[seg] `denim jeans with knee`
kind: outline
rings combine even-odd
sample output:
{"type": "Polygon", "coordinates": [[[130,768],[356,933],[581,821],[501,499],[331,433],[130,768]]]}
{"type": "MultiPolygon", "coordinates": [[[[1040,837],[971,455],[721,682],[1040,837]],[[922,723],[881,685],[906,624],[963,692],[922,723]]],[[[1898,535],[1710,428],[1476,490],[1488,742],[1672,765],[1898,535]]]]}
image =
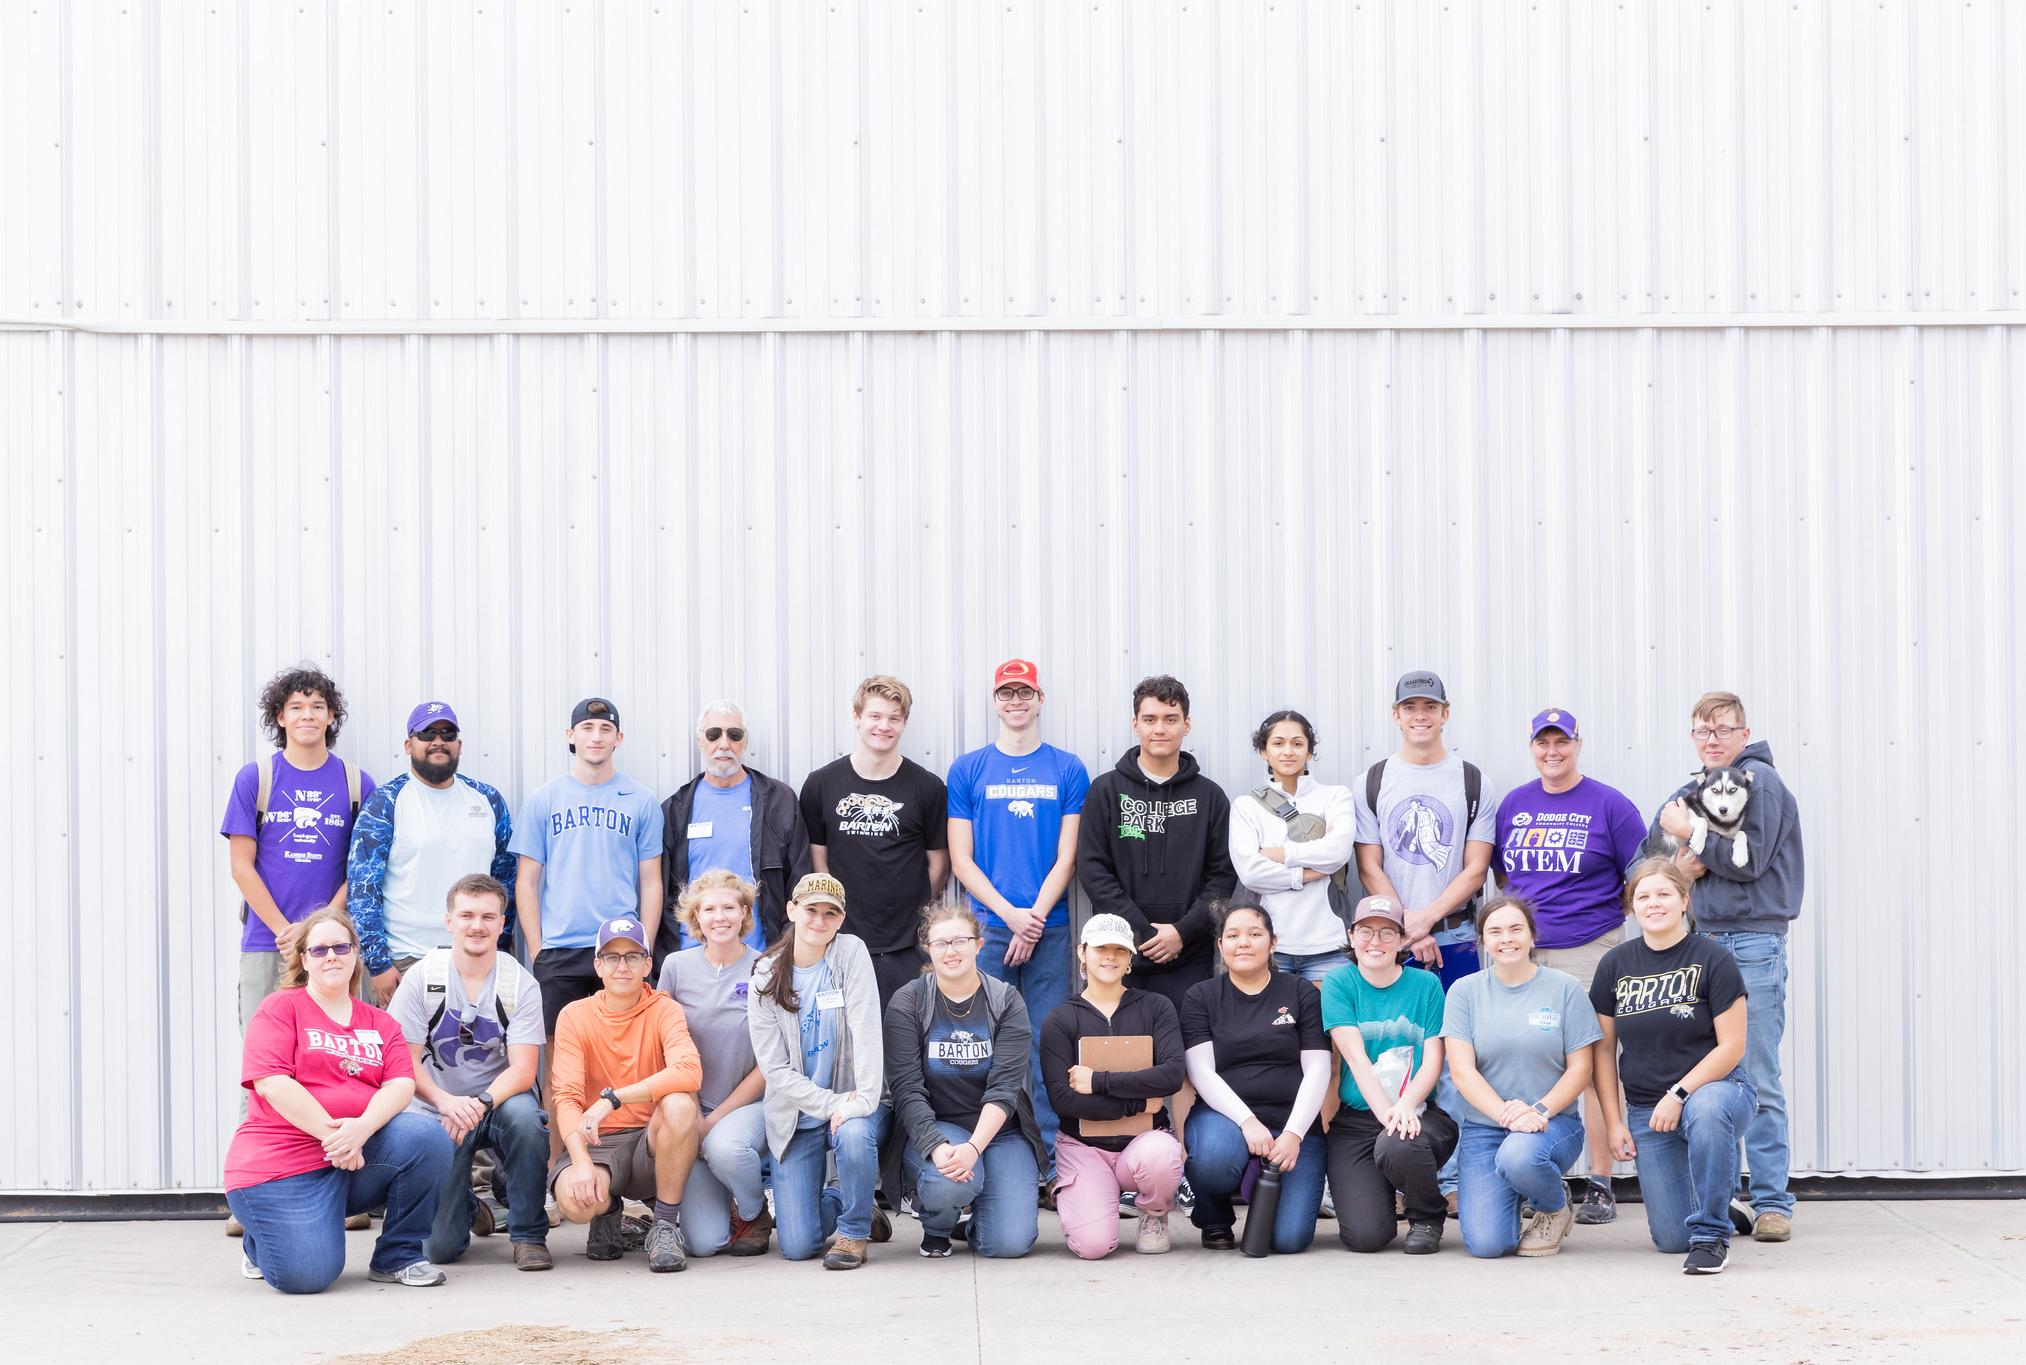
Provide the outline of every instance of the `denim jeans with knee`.
{"type": "Polygon", "coordinates": [[[424,1242],[436,1215],[438,1200],[452,1157],[452,1144],[438,1121],[418,1113],[398,1113],[364,1144],[362,1168],[347,1172],[332,1166],[227,1192],[228,1205],[245,1228],[242,1252],[258,1268],[269,1285],[287,1294],[317,1293],[330,1286],[345,1267],[345,1218],[385,1205],[385,1218],[370,1261],[373,1270],[392,1273],[425,1258],[424,1242]]]}
{"type": "Polygon", "coordinates": [[[1728,1242],[1731,1230],[1727,1204],[1738,1181],[1738,1144],[1751,1122],[1756,1104],[1752,1086],[1741,1066],[1725,1079],[1701,1085],[1689,1097],[1676,1128],[1663,1134],[1649,1128],[1653,1106],[1628,1106],[1627,1123],[1636,1147],[1639,1185],[1652,1240],[1662,1252],[1685,1252],[1692,1242],[1728,1242]]]}
{"type": "MultiPolygon", "coordinates": [[[[914,1178],[924,1235],[950,1236],[965,1208],[973,1214],[966,1238],[976,1254],[1009,1259],[1027,1254],[1037,1238],[1037,1168],[1032,1146],[1015,1124],[1002,1129],[987,1146],[968,1180],[952,1181],[909,1144],[905,1156],[914,1178]]],[[[969,1139],[971,1129],[962,1125],[939,1121],[938,1126],[945,1140],[956,1145],[969,1139]]]]}
{"type": "Polygon", "coordinates": [[[870,1238],[881,1139],[889,1122],[890,1110],[883,1105],[868,1116],[846,1120],[833,1135],[827,1121],[796,1131],[775,1164],[775,1215],[781,1253],[788,1260],[806,1260],[818,1255],[831,1234],[863,1241],[870,1238]],[[838,1181],[826,1185],[826,1165],[830,1154],[835,1153],[838,1181]]]}
{"type": "Polygon", "coordinates": [[[1334,949],[1322,952],[1309,954],[1286,953],[1277,950],[1273,953],[1275,966],[1279,971],[1300,977],[1318,986],[1332,972],[1351,963],[1347,950],[1334,949]]]}
{"type": "Polygon", "coordinates": [[[1777,1211],[1791,1216],[1795,1200],[1789,1188],[1790,1163],[1789,1118],[1781,1071],[1780,1052],[1786,1017],[1785,1001],[1788,972],[1786,936],[1759,932],[1711,932],[1707,936],[1730,950],[1737,962],[1747,990],[1747,1038],[1743,1068],[1756,1093],[1756,1110],[1743,1133],[1751,1205],[1758,1212],[1777,1211]]]}
{"type": "Polygon", "coordinates": [[[684,1242],[692,1258],[715,1255],[729,1240],[733,1214],[750,1221],[764,1209],[764,1162],[766,1155],[764,1104],[757,1100],[732,1110],[714,1111],[716,1120],[700,1142],[699,1158],[692,1169],[681,1203],[684,1242]]]}
{"type": "Polygon", "coordinates": [[[1462,1124],[1458,1146],[1458,1219],[1466,1248],[1474,1257],[1497,1258],[1516,1250],[1520,1239],[1520,1204],[1523,1199],[1538,1211],[1549,1212],[1562,1208],[1568,1199],[1562,1173],[1584,1146],[1585,1134],[1581,1117],[1572,1108],[1550,1118],[1545,1132],[1521,1133],[1475,1121],[1462,1124]]]}
{"type": "MultiPolygon", "coordinates": [[[[1199,1229],[1232,1229],[1236,1222],[1233,1202],[1251,1158],[1241,1127],[1200,1100],[1190,1111],[1185,1124],[1185,1175],[1197,1196],[1190,1220],[1199,1229]]],[[[1271,1245],[1274,1252],[1284,1254],[1306,1251],[1313,1239],[1326,1177],[1326,1149],[1322,1134],[1312,1133],[1303,1138],[1295,1169],[1282,1174],[1280,1200],[1275,1216],[1271,1245]]]]}
{"type": "Polygon", "coordinates": [[[1032,1102],[1049,1164],[1045,1175],[1052,1178],[1055,1146],[1060,1123],[1047,1097],[1038,1042],[1041,1027],[1050,1013],[1070,996],[1073,938],[1069,922],[1048,925],[1025,963],[1008,967],[1003,956],[1013,937],[1010,928],[994,914],[981,916],[984,922],[983,944],[976,963],[981,971],[1015,987],[1027,1008],[1037,1045],[1032,1048],[1032,1102]]]}
{"type": "Polygon", "coordinates": [[[471,1167],[481,1147],[496,1152],[508,1209],[508,1229],[512,1242],[545,1244],[548,1227],[545,1210],[548,1134],[547,1118],[532,1092],[521,1092],[502,1102],[456,1145],[425,1249],[427,1259],[442,1265],[455,1261],[468,1247],[476,1197],[471,1188],[471,1167]]]}

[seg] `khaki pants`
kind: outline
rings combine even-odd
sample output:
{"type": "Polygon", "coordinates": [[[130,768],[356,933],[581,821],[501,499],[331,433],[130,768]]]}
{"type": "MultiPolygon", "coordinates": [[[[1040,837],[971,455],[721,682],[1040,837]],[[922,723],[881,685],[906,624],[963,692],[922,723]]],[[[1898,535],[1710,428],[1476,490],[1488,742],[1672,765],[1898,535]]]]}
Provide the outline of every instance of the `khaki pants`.
{"type": "MultiPolygon", "coordinates": [[[[238,1016],[242,1037],[259,1006],[276,988],[280,967],[280,953],[276,950],[244,951],[240,954],[240,966],[237,993],[238,1016]]],[[[241,1121],[247,1116],[248,1092],[241,1086],[239,1094],[238,1114],[241,1121]]]]}

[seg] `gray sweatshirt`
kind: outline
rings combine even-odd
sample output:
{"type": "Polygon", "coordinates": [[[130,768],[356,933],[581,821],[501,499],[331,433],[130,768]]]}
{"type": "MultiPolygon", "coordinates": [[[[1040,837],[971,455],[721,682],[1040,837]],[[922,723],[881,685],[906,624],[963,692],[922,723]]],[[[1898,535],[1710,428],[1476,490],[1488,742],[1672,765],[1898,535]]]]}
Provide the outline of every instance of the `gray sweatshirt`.
{"type": "Polygon", "coordinates": [[[838,1049],[832,1080],[848,1090],[824,1089],[808,1079],[803,1070],[799,1014],[779,1008],[760,991],[771,975],[768,957],[755,964],[748,996],[748,1025],[757,1062],[765,1078],[764,1114],[769,1149],[777,1159],[783,1155],[801,1115],[855,1118],[873,1114],[882,1100],[884,1067],[882,1028],[877,983],[867,949],[858,937],[839,933],[827,953],[833,981],[844,998],[837,1022],[838,1049]]]}
{"type": "MultiPolygon", "coordinates": [[[[1757,740],[1743,750],[1734,766],[1751,773],[1751,790],[1742,823],[1749,858],[1742,868],[1733,862],[1735,842],[1712,829],[1699,856],[1708,873],[1695,883],[1691,907],[1698,929],[1710,932],[1758,932],[1784,935],[1799,913],[1805,884],[1802,832],[1796,799],[1775,770],[1769,745],[1757,740]]],[[[1656,810],[1643,847],[1645,853],[1666,852],[1656,810]]],[[[1695,787],[1691,779],[1667,799],[1683,798],[1695,787]]]]}

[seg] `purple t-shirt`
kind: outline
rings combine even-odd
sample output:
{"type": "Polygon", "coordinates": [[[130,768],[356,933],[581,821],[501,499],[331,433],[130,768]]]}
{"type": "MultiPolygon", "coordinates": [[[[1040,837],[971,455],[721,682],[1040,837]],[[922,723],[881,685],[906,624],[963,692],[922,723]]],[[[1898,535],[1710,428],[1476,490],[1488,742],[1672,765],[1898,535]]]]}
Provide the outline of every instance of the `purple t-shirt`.
{"type": "Polygon", "coordinates": [[[1506,892],[1528,902],[1536,912],[1538,948],[1562,948],[1585,945],[1621,927],[1624,916],[1622,897],[1625,873],[1636,860],[1646,830],[1639,812],[1621,792],[1586,776],[1565,793],[1549,794],[1538,779],[1516,788],[1501,801],[1497,815],[1498,855],[1506,892]]]}
{"type": "MultiPolygon", "coordinates": [[[[221,835],[256,837],[255,869],[289,923],[298,922],[331,900],[345,881],[349,842],[354,820],[342,760],[333,754],[317,771],[298,770],[278,751],[259,760],[274,765],[266,819],[257,831],[254,818],[259,769],[250,762],[237,773],[221,825],[221,835]]],[[[242,952],[274,951],[276,945],[271,929],[248,909],[242,932],[242,952]]],[[[374,779],[360,771],[360,802],[374,791],[374,779]]]]}

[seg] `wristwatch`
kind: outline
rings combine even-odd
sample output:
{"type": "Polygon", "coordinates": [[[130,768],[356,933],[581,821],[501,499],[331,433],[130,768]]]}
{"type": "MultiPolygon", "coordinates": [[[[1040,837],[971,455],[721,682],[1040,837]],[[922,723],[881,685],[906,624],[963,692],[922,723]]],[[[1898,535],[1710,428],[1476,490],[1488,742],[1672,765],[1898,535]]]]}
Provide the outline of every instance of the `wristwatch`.
{"type": "Polygon", "coordinates": [[[494,1111],[497,1102],[493,1096],[488,1090],[480,1094],[479,1098],[488,1114],[494,1111]]]}
{"type": "Polygon", "coordinates": [[[1540,1100],[1533,1103],[1531,1107],[1544,1118],[1551,1117],[1549,1110],[1545,1104],[1544,1100],[1540,1100]]]}
{"type": "Polygon", "coordinates": [[[615,1112],[624,1107],[622,1102],[613,1088],[608,1086],[601,1090],[600,1095],[612,1108],[615,1112]]]}
{"type": "Polygon", "coordinates": [[[1691,1093],[1684,1085],[1677,1083],[1670,1091],[1671,1096],[1684,1105],[1688,1102],[1691,1093]]]}

